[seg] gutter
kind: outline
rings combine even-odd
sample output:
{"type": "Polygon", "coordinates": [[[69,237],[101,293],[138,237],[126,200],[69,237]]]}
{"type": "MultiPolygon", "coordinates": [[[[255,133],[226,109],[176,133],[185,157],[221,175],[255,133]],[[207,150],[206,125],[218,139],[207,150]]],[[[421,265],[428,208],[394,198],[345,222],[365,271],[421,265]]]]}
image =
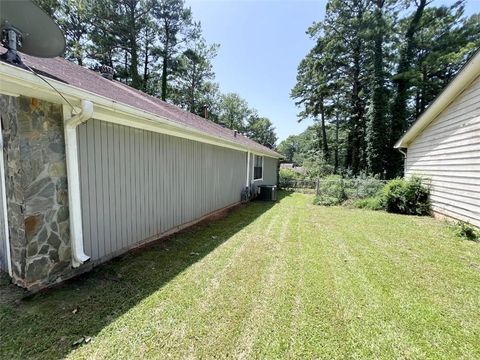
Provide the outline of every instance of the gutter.
{"type": "Polygon", "coordinates": [[[81,112],[73,116],[64,113],[64,121],[65,143],[69,204],[70,234],[72,254],[72,267],[77,268],[91,258],[84,253],[83,240],[83,230],[81,206],[81,197],[78,150],[77,126],[89,120],[93,115],[93,103],[86,100],[81,100],[81,112]]]}

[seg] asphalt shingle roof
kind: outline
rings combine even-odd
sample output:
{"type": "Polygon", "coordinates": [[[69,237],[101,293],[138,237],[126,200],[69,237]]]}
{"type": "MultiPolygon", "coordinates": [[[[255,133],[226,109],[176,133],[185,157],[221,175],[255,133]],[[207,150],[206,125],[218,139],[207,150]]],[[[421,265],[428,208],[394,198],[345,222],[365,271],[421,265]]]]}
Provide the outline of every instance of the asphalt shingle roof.
{"type": "MultiPolygon", "coordinates": [[[[209,135],[224,139],[263,153],[270,154],[275,157],[280,157],[278,153],[238,133],[234,136],[234,131],[208,120],[128,86],[118,81],[104,78],[100,74],[59,57],[55,58],[39,58],[21,54],[22,59],[24,63],[41,75],[93,93],[123,104],[152,113],[176,123],[198,130],[209,135]]],[[[2,53],[6,50],[0,47],[2,53]]]]}

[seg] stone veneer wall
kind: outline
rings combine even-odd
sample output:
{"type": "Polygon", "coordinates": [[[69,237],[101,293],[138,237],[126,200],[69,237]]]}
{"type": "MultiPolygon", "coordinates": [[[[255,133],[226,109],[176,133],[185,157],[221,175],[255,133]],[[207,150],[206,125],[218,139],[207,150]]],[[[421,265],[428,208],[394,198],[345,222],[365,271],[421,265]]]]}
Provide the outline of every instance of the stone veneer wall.
{"type": "Polygon", "coordinates": [[[32,289],[39,288],[72,275],[69,227],[68,202],[62,106],[28,97],[12,97],[0,95],[0,111],[3,127],[8,218],[9,223],[13,281],[19,285],[32,289]]]}

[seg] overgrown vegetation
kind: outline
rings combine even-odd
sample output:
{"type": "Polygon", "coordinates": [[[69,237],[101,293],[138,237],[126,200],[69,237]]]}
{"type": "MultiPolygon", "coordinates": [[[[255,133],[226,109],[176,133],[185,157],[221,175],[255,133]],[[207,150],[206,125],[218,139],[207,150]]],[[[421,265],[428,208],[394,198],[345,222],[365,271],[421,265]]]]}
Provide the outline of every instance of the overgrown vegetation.
{"type": "Polygon", "coordinates": [[[421,178],[417,177],[412,177],[408,179],[396,179],[389,181],[383,190],[383,195],[385,210],[389,212],[410,215],[431,215],[431,209],[429,197],[430,192],[428,187],[424,185],[421,178]]]}
{"type": "Polygon", "coordinates": [[[304,180],[305,176],[301,173],[292,169],[286,168],[281,168],[279,171],[279,184],[283,184],[296,181],[304,180]]]}
{"type": "Polygon", "coordinates": [[[381,195],[377,195],[377,196],[357,200],[353,203],[354,207],[360,208],[361,209],[374,210],[376,211],[385,209],[384,199],[381,195]]]}
{"type": "Polygon", "coordinates": [[[451,224],[451,226],[455,234],[459,237],[467,240],[474,241],[480,241],[480,230],[476,227],[468,223],[462,221],[458,221],[451,224]]]}
{"type": "Polygon", "coordinates": [[[429,188],[420,177],[412,177],[408,179],[395,179],[391,180],[386,183],[374,177],[343,178],[337,175],[333,175],[320,180],[317,191],[317,195],[314,200],[314,204],[328,206],[346,204],[351,204],[355,207],[373,210],[383,210],[394,213],[412,215],[430,215],[431,209],[429,198],[429,188]]]}
{"type": "Polygon", "coordinates": [[[317,195],[314,200],[314,204],[327,206],[336,205],[340,205],[346,201],[355,203],[360,199],[365,199],[377,196],[384,186],[384,182],[376,177],[369,177],[364,175],[356,177],[343,177],[339,175],[332,175],[319,179],[318,182],[317,195]]]}

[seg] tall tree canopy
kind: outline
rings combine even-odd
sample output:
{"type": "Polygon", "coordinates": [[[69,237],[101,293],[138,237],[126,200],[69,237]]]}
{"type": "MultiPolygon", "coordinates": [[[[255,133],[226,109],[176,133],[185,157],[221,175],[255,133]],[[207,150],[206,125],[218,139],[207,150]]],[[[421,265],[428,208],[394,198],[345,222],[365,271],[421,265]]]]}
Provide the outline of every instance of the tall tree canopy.
{"type": "Polygon", "coordinates": [[[248,137],[261,144],[265,146],[270,148],[274,148],[277,138],[274,127],[272,123],[269,119],[264,117],[260,117],[253,115],[248,119],[246,129],[246,133],[248,137]]]}
{"type": "Polygon", "coordinates": [[[200,23],[194,21],[191,9],[185,5],[185,0],[33,0],[51,16],[54,17],[65,33],[67,45],[65,56],[69,60],[94,69],[103,64],[112,67],[115,72],[114,78],[135,88],[174,104],[186,110],[201,116],[207,115],[210,120],[245,133],[270,147],[274,146],[276,139],[274,128],[268,119],[259,117],[243,98],[233,93],[221,94],[215,78],[212,62],[219,49],[219,44],[209,44],[203,37],[200,23]]]}
{"type": "Polygon", "coordinates": [[[310,118],[320,123],[315,141],[319,158],[333,165],[332,169],[357,174],[362,172],[394,178],[402,173],[402,155],[392,147],[407,128],[439,93],[480,46],[480,18],[478,14],[468,17],[464,15],[464,0],[457,1],[452,6],[435,6],[430,0],[328,0],[325,19],[312,25],[306,33],[317,43],[299,64],[297,82],[290,95],[301,108],[298,119],[310,118]],[[330,148],[334,148],[334,157],[329,156],[330,148]],[[328,136],[329,131],[335,135],[328,136]]]}

